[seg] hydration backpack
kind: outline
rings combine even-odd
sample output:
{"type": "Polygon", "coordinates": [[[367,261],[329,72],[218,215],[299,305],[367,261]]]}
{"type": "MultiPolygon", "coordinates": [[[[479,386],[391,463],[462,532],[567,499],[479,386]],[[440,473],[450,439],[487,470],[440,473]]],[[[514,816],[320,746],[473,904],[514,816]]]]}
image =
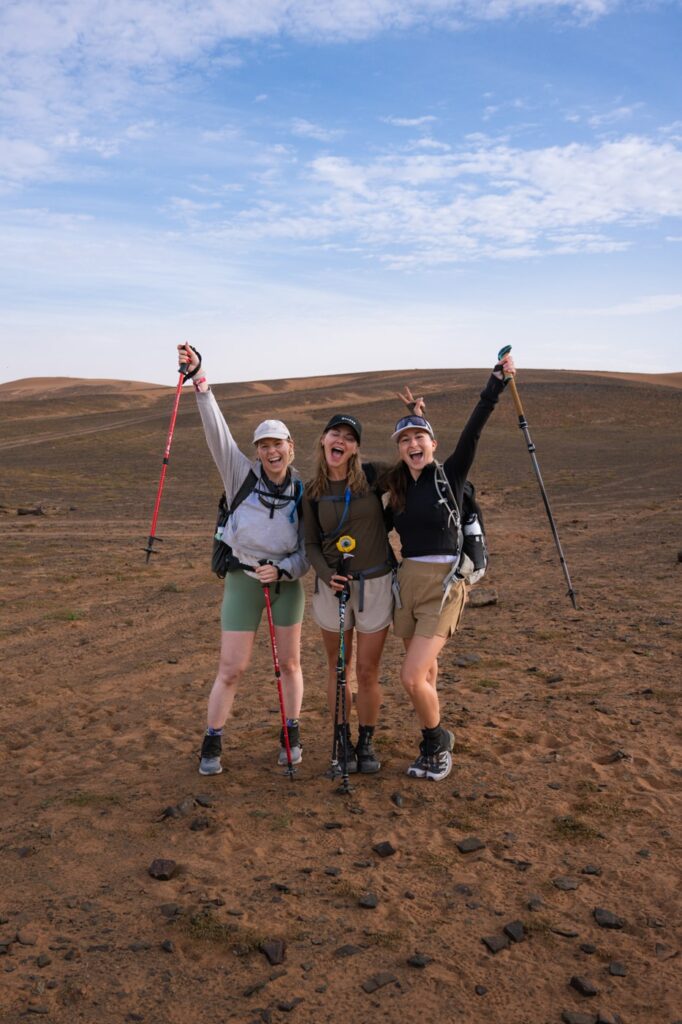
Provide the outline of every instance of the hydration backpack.
{"type": "Polygon", "coordinates": [[[441,464],[436,462],[435,481],[439,499],[447,514],[448,524],[457,530],[460,558],[457,570],[457,576],[472,585],[480,580],[485,573],[489,561],[482,513],[476,498],[474,485],[468,480],[464,483],[461,515],[448,479],[441,464]]]}

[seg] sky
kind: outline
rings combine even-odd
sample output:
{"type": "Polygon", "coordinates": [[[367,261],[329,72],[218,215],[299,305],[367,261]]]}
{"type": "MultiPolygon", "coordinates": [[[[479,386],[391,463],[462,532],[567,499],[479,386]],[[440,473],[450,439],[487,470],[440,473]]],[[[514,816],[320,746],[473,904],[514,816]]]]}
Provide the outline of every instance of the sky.
{"type": "Polygon", "coordinates": [[[373,370],[493,365],[499,347],[511,343],[518,366],[664,373],[682,369],[682,78],[679,71],[682,0],[63,0],[2,0],[0,27],[0,382],[44,375],[176,383],[175,345],[187,340],[201,351],[209,380],[257,380],[373,370]]]}

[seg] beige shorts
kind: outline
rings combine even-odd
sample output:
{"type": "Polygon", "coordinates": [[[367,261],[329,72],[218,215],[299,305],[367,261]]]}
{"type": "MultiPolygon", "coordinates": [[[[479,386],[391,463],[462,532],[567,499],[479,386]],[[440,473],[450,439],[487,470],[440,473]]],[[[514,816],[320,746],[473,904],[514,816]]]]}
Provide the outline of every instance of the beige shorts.
{"type": "Polygon", "coordinates": [[[440,636],[449,637],[456,631],[460,623],[467,596],[467,588],[464,581],[454,580],[447,599],[441,608],[443,593],[442,583],[450,569],[449,565],[441,563],[419,562],[407,559],[399,566],[398,579],[402,608],[395,607],[394,618],[394,632],[399,638],[408,639],[415,635],[426,637],[440,636]]]}
{"type": "MultiPolygon", "coordinates": [[[[364,580],[364,592],[363,611],[359,612],[360,581],[351,581],[351,595],[346,604],[345,619],[345,629],[355,628],[359,633],[372,633],[380,631],[390,625],[393,615],[392,575],[389,571],[386,575],[364,580]]],[[[314,619],[321,628],[328,631],[339,631],[339,600],[328,585],[319,579],[316,593],[313,594],[311,605],[314,619]]]]}

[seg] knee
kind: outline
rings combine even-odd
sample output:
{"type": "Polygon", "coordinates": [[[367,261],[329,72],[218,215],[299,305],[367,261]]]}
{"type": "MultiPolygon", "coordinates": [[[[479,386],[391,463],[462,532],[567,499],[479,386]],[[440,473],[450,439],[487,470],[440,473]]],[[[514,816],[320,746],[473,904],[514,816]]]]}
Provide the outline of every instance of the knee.
{"type": "Polygon", "coordinates": [[[408,666],[403,665],[400,676],[402,684],[408,696],[412,698],[424,684],[424,679],[417,673],[408,666]]]}
{"type": "Polygon", "coordinates": [[[225,660],[221,660],[219,664],[217,675],[217,681],[227,688],[235,688],[238,684],[246,668],[246,664],[225,660]]]}
{"type": "Polygon", "coordinates": [[[299,673],[301,670],[300,658],[296,656],[284,658],[280,662],[280,668],[282,675],[290,676],[299,673]]]}
{"type": "Polygon", "coordinates": [[[378,684],[379,666],[377,662],[368,662],[358,661],[356,665],[356,675],[358,686],[362,688],[371,687],[378,684]]]}

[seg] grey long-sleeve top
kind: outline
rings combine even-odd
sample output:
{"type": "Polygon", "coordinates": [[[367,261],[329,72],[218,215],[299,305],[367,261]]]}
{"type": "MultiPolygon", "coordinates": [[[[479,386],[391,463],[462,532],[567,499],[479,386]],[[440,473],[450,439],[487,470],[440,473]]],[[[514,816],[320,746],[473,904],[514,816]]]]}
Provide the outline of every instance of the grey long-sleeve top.
{"type": "Polygon", "coordinates": [[[230,517],[224,535],[224,540],[230,545],[236,558],[245,565],[256,565],[261,560],[271,561],[294,579],[300,578],[308,570],[300,505],[295,510],[294,491],[299,475],[292,469],[290,488],[284,492],[284,496],[290,494],[293,499],[282,508],[272,510],[260,501],[257,491],[266,487],[260,483],[263,473],[259,460],[251,460],[239,449],[219,408],[212,391],[196,392],[197,402],[208,446],[223,482],[229,505],[251,469],[259,480],[257,487],[247,496],[230,517]]]}

